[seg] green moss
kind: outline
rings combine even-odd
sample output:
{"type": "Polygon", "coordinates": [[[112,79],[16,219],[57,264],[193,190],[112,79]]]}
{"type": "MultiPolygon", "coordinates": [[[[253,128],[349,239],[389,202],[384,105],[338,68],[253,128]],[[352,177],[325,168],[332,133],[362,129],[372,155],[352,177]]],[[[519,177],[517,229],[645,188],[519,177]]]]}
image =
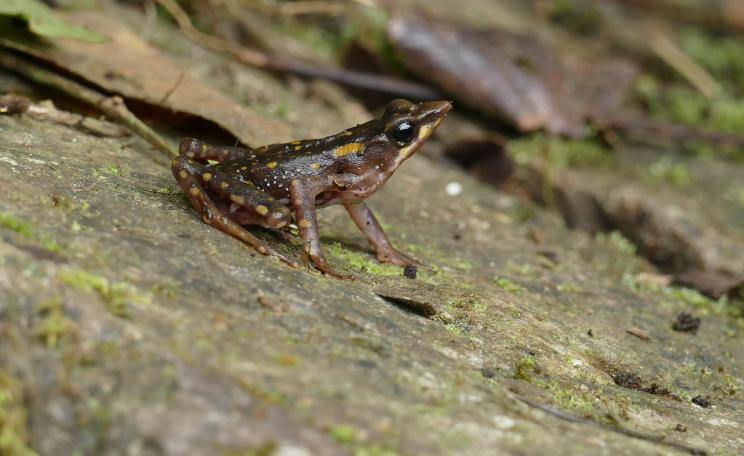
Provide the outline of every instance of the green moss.
{"type": "Polygon", "coordinates": [[[744,39],[736,35],[713,34],[701,28],[693,27],[688,27],[680,30],[681,47],[688,55],[705,69],[712,74],[714,78],[730,90],[740,93],[744,88],[744,54],[741,50],[744,46],[744,39]]]}
{"type": "Polygon", "coordinates": [[[514,378],[531,382],[533,379],[533,375],[535,372],[536,362],[534,356],[528,355],[518,361],[515,365],[515,369],[514,378]]]}
{"type": "Polygon", "coordinates": [[[576,391],[571,388],[566,388],[555,382],[550,382],[547,388],[550,393],[555,405],[563,409],[573,411],[583,416],[591,415],[594,409],[593,399],[591,395],[580,391],[576,391]]]}
{"type": "Polygon", "coordinates": [[[10,374],[0,371],[0,455],[15,456],[34,456],[38,454],[28,446],[27,427],[28,416],[23,401],[23,390],[21,382],[10,374]]]}
{"type": "MultiPolygon", "coordinates": [[[[663,86],[649,75],[639,79],[636,88],[636,96],[652,117],[661,121],[678,122],[694,126],[703,130],[740,134],[744,127],[744,91],[740,88],[744,87],[744,71],[723,72],[721,63],[710,63],[707,68],[722,77],[718,80],[725,86],[724,93],[710,100],[683,81],[666,82],[663,86]],[[730,81],[740,79],[738,83],[731,85],[730,81]]],[[[687,149],[701,156],[711,156],[716,155],[739,160],[744,159],[744,149],[722,144],[715,144],[698,141],[687,141],[682,145],[687,149]]],[[[728,57],[737,61],[736,65],[730,62],[732,66],[743,65],[744,59],[740,50],[728,57]]],[[[716,54],[716,50],[712,48],[700,53],[700,57],[716,54]]]]}
{"type": "Polygon", "coordinates": [[[33,230],[30,223],[15,216],[11,213],[0,211],[0,228],[8,229],[17,233],[23,237],[40,243],[48,251],[56,253],[60,251],[59,245],[55,242],[47,237],[36,233],[33,230]]]}
{"type": "Polygon", "coordinates": [[[63,283],[84,291],[97,293],[105,303],[107,308],[113,315],[124,318],[129,317],[129,308],[132,303],[149,304],[150,300],[149,296],[138,293],[134,286],[125,282],[117,282],[111,283],[108,279],[80,270],[66,270],[60,272],[57,277],[63,283]]]}
{"type": "Polygon", "coordinates": [[[34,234],[30,224],[27,222],[12,215],[12,214],[5,212],[0,212],[0,227],[13,231],[17,233],[26,238],[32,238],[34,234]]]}
{"type": "Polygon", "coordinates": [[[49,348],[58,348],[62,342],[74,337],[76,330],[74,323],[65,316],[61,299],[55,298],[42,303],[38,306],[37,313],[40,319],[34,326],[34,334],[38,338],[49,348]]]}
{"type": "Polygon", "coordinates": [[[560,284],[557,286],[557,290],[564,293],[581,293],[585,291],[582,287],[576,284],[570,282],[567,282],[560,284]]]}
{"type": "Polygon", "coordinates": [[[363,445],[355,448],[353,452],[353,456],[398,456],[398,452],[383,445],[375,444],[369,445],[363,445]]]}
{"type": "Polygon", "coordinates": [[[624,286],[637,292],[648,292],[653,293],[661,297],[667,304],[667,306],[675,310],[685,310],[690,308],[694,308],[699,312],[703,314],[710,313],[737,318],[744,317],[744,307],[741,300],[737,299],[731,299],[725,296],[717,300],[710,299],[696,290],[688,288],[675,286],[665,286],[645,281],[638,281],[634,275],[627,274],[623,276],[622,282],[624,286]]]}
{"type": "Polygon", "coordinates": [[[387,276],[398,276],[402,275],[402,268],[398,266],[385,263],[381,263],[375,258],[368,254],[363,253],[348,249],[337,242],[334,242],[325,246],[325,252],[342,261],[351,268],[357,271],[376,275],[387,276]]]}
{"type": "Polygon", "coordinates": [[[650,164],[643,174],[653,180],[667,182],[677,186],[686,186],[690,181],[690,177],[689,170],[686,164],[679,162],[676,163],[668,157],[664,157],[650,164]]]}
{"type": "Polygon", "coordinates": [[[116,165],[109,165],[102,167],[98,168],[99,172],[115,176],[123,176],[123,171],[116,165]]]}
{"type": "Polygon", "coordinates": [[[338,442],[342,444],[352,444],[356,442],[357,438],[357,432],[356,428],[350,425],[337,425],[329,428],[328,431],[329,435],[335,439],[338,442]]]}
{"type": "Polygon", "coordinates": [[[239,450],[230,450],[223,453],[224,456],[270,456],[274,454],[278,446],[275,441],[271,440],[262,444],[248,448],[243,448],[239,450]]]}
{"type": "Polygon", "coordinates": [[[738,204],[744,207],[744,188],[741,188],[736,191],[736,200],[738,204]]]}
{"type": "Polygon", "coordinates": [[[513,156],[518,164],[527,164],[537,158],[543,159],[556,168],[579,167],[595,167],[608,166],[616,162],[615,158],[608,149],[596,142],[588,139],[569,139],[549,136],[540,133],[510,142],[509,146],[513,156]]]}
{"type": "Polygon", "coordinates": [[[613,231],[609,233],[599,233],[595,236],[595,240],[599,243],[602,243],[624,255],[631,256],[635,256],[637,251],[636,246],[619,232],[617,231],[613,231]]]}
{"type": "Polygon", "coordinates": [[[496,277],[494,281],[495,286],[505,291],[512,292],[516,293],[525,291],[526,289],[522,286],[505,277],[496,277]]]}

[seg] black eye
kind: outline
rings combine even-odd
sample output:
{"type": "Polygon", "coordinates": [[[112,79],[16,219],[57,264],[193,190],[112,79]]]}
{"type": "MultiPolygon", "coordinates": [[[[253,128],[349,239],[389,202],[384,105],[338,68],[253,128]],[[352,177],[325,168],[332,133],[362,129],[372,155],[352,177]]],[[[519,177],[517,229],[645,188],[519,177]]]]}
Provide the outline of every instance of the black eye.
{"type": "Polygon", "coordinates": [[[415,126],[411,123],[407,121],[403,121],[394,126],[392,130],[392,136],[395,141],[402,145],[410,143],[415,137],[415,126]]]}

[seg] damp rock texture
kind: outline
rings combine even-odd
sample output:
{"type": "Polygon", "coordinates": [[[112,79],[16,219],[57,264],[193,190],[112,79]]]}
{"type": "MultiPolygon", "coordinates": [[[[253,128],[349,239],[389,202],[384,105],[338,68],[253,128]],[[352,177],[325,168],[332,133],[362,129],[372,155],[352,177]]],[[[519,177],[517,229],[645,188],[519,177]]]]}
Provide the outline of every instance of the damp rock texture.
{"type": "MultiPolygon", "coordinates": [[[[173,181],[166,163],[137,137],[109,138],[21,115],[0,117],[0,429],[2,454],[320,454],[680,454],[704,451],[711,455],[744,453],[742,324],[724,303],[659,281],[653,267],[637,257],[622,236],[593,235],[567,230],[560,218],[512,195],[481,185],[449,166],[424,156],[413,157],[370,202],[395,244],[422,260],[414,279],[400,268],[380,265],[345,213],[335,207],[319,211],[323,241],[331,263],[357,280],[337,280],[310,270],[295,270],[255,252],[201,222],[173,181]],[[676,332],[670,323],[683,311],[702,319],[697,332],[676,332]],[[447,194],[446,187],[456,181],[463,189],[458,195],[447,194]]],[[[267,233],[257,232],[288,255],[301,256],[301,247],[267,233]]]]}

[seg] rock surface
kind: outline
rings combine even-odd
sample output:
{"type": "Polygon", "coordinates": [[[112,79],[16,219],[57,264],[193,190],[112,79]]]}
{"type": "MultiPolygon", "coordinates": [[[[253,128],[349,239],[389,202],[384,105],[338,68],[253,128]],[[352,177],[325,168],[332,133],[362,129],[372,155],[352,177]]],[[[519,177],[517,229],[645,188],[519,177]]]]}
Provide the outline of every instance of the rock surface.
{"type": "MultiPolygon", "coordinates": [[[[292,270],[277,261],[263,257],[201,222],[177,189],[167,168],[140,139],[103,138],[22,117],[0,117],[0,180],[3,189],[0,252],[0,391],[12,399],[0,402],[0,415],[28,417],[4,428],[19,445],[43,454],[634,454],[674,454],[695,449],[727,454],[744,452],[741,321],[728,316],[722,305],[689,291],[656,284],[652,268],[634,255],[623,238],[567,231],[559,218],[483,185],[422,155],[411,159],[371,202],[396,243],[426,263],[413,281],[399,268],[379,265],[345,214],[333,207],[320,212],[321,231],[330,261],[359,278],[344,282],[307,270],[292,270]],[[674,332],[671,324],[681,311],[703,317],[697,334],[674,332]],[[619,374],[633,375],[639,391],[617,384],[619,374]],[[449,182],[460,182],[463,192],[452,197],[445,191],[449,182]],[[706,409],[692,402],[698,395],[710,401],[706,409]]],[[[296,256],[302,249],[266,234],[270,241],[296,256]]]]}

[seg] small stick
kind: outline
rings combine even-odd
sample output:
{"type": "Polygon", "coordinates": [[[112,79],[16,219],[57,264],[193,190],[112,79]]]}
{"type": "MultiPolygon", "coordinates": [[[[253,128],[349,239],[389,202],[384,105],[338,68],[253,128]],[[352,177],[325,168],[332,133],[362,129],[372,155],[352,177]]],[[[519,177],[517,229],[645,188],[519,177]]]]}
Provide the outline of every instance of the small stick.
{"type": "Polygon", "coordinates": [[[325,79],[346,85],[375,91],[404,96],[419,100],[428,100],[435,99],[440,96],[439,92],[430,87],[398,78],[346,70],[341,68],[325,67],[295,59],[269,55],[257,50],[246,48],[205,33],[194,27],[187,13],[173,0],[156,0],[174,18],[182,32],[193,41],[216,52],[229,54],[242,63],[267,70],[291,73],[306,77],[325,79]]]}
{"type": "Polygon", "coordinates": [[[613,130],[633,136],[652,137],[671,141],[682,142],[697,141],[735,147],[744,149],[744,135],[723,132],[703,130],[696,127],[683,124],[662,122],[648,119],[627,119],[617,118],[615,119],[596,119],[599,129],[613,130]]]}
{"type": "Polygon", "coordinates": [[[127,109],[122,98],[118,95],[107,96],[89,88],[83,86],[73,81],[9,53],[0,51],[0,65],[18,74],[35,82],[61,91],[68,95],[100,109],[107,116],[122,123],[170,158],[174,158],[178,155],[174,146],[168,143],[164,139],[127,109]]]}
{"type": "Polygon", "coordinates": [[[720,94],[723,90],[716,80],[703,68],[699,65],[680,49],[664,31],[658,29],[650,31],[650,49],[662,60],[679,73],[686,79],[709,100],[720,94]]]}

